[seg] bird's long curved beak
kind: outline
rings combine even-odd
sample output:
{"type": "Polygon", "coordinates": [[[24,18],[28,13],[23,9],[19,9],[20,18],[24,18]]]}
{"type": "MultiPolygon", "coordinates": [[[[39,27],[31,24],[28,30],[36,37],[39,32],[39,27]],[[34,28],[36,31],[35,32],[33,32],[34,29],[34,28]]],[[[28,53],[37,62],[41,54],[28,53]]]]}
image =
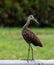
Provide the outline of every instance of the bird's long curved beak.
{"type": "Polygon", "coordinates": [[[34,18],[34,21],[38,24],[40,23],[34,18]]]}

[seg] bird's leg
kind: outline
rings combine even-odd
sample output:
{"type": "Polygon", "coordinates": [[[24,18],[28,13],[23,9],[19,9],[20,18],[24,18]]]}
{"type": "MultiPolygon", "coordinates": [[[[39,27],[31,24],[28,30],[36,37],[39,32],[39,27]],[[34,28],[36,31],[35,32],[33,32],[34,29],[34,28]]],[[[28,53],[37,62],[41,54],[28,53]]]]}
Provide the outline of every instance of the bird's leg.
{"type": "Polygon", "coordinates": [[[29,59],[30,49],[30,45],[29,43],[28,53],[27,62],[29,59]]]}
{"type": "Polygon", "coordinates": [[[31,45],[30,45],[32,53],[32,60],[34,60],[33,49],[31,45]]]}

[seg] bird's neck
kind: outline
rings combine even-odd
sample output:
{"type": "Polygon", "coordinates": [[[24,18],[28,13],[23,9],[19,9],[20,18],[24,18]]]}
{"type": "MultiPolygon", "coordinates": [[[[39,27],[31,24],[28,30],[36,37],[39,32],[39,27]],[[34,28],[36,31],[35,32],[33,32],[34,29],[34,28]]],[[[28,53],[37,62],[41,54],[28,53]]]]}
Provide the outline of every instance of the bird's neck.
{"type": "Polygon", "coordinates": [[[30,22],[29,18],[26,23],[23,27],[23,29],[26,29],[30,23],[30,22]]]}

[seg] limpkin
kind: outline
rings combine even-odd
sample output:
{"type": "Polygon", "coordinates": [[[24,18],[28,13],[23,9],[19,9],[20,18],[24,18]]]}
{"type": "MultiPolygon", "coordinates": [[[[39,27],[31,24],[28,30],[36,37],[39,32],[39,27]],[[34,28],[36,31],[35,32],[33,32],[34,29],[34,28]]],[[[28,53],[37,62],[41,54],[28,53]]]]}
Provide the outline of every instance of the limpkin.
{"type": "Polygon", "coordinates": [[[33,51],[33,47],[32,49],[31,43],[35,46],[43,47],[41,46],[43,46],[39,39],[33,32],[28,29],[28,25],[29,25],[31,20],[35,21],[38,25],[40,23],[35,19],[33,15],[30,15],[28,18],[27,22],[26,23],[23,27],[22,31],[22,35],[24,39],[28,44],[29,46],[28,51],[28,55],[27,60],[29,60],[29,56],[30,50],[31,48],[32,54],[32,60],[34,60],[33,51]]]}

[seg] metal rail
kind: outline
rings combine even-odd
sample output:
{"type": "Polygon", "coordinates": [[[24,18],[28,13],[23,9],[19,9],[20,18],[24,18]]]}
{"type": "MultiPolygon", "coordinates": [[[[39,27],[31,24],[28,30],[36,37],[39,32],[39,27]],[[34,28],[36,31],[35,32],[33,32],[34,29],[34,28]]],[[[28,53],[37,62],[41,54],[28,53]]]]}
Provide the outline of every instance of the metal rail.
{"type": "Polygon", "coordinates": [[[24,60],[0,60],[0,65],[54,65],[54,60],[28,60],[30,61],[24,60]]]}

